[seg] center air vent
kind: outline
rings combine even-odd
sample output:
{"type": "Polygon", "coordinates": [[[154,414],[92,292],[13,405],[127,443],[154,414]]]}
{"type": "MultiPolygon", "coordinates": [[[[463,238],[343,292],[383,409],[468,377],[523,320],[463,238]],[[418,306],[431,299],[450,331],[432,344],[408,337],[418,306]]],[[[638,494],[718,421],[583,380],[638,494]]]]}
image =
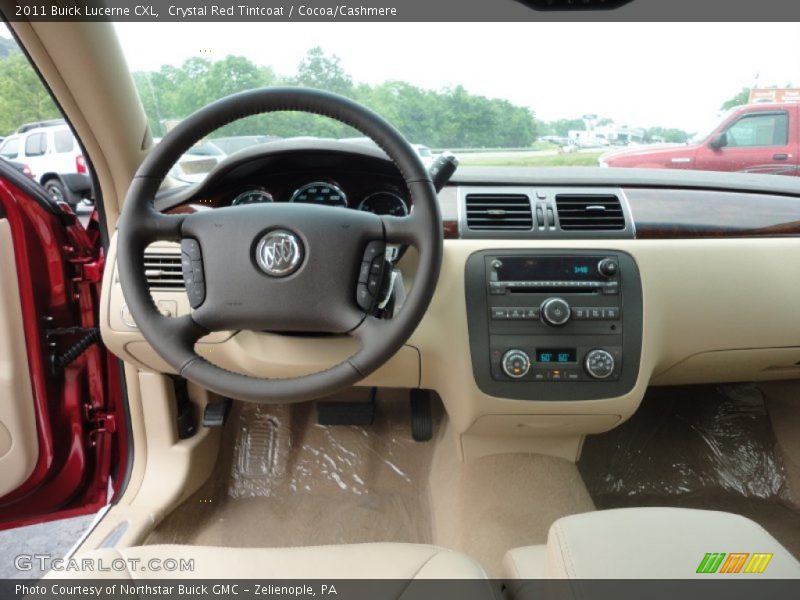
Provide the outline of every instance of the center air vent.
{"type": "Polygon", "coordinates": [[[466,205],[467,225],[470,230],[531,230],[533,225],[531,205],[528,195],[518,194],[467,194],[466,199],[466,205]]]}
{"type": "Polygon", "coordinates": [[[565,231],[613,231],[625,229],[625,218],[619,198],[615,195],[607,194],[557,194],[556,203],[559,221],[561,229],[565,231]]]}
{"type": "Polygon", "coordinates": [[[146,249],[144,257],[145,274],[150,290],[172,290],[185,289],[181,265],[181,254],[178,252],[173,253],[162,250],[146,249]]]}

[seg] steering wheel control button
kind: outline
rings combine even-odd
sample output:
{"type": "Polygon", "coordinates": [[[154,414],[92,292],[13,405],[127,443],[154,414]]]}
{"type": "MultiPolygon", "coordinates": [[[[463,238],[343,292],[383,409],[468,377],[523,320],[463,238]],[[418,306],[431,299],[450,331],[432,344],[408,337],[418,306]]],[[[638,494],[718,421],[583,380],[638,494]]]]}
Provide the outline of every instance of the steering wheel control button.
{"type": "Polygon", "coordinates": [[[612,355],[607,351],[603,349],[594,349],[587,354],[585,360],[585,369],[590,376],[596,379],[605,379],[612,375],[615,365],[615,361],[612,355]]]}
{"type": "Polygon", "coordinates": [[[511,349],[504,354],[501,360],[501,368],[506,375],[514,379],[519,379],[525,376],[529,372],[531,364],[529,355],[521,350],[515,349],[511,349]]]}
{"type": "Polygon", "coordinates": [[[204,302],[206,294],[202,257],[199,243],[195,239],[186,238],[181,240],[181,265],[183,277],[187,295],[192,308],[197,308],[204,302]]]}
{"type": "Polygon", "coordinates": [[[598,271],[603,277],[610,278],[616,277],[619,271],[619,266],[618,262],[614,259],[610,258],[606,258],[601,260],[598,264],[598,271]]]}
{"type": "Polygon", "coordinates": [[[370,274],[371,264],[367,262],[363,262],[360,267],[358,283],[362,284],[367,282],[370,274]]]}
{"type": "Polygon", "coordinates": [[[384,241],[372,241],[367,244],[364,254],[363,259],[364,262],[371,262],[377,257],[381,256],[385,256],[386,247],[384,241]]]}
{"type": "Polygon", "coordinates": [[[267,233],[260,239],[255,252],[256,262],[263,272],[269,276],[278,278],[290,275],[300,267],[304,254],[303,244],[298,236],[288,230],[274,230],[267,233]]]}
{"type": "Polygon", "coordinates": [[[568,322],[571,316],[571,309],[568,303],[561,298],[554,297],[548,299],[543,302],[540,308],[541,319],[545,324],[553,326],[561,326],[568,322]]]}

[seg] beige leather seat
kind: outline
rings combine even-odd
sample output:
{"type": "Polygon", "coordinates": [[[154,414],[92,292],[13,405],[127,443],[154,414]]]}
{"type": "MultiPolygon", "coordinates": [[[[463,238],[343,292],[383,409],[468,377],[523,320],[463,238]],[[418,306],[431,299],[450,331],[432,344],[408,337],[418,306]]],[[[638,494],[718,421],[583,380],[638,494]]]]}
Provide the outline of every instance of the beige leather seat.
{"type": "Polygon", "coordinates": [[[598,579],[656,578],[665,579],[701,577],[708,578],[727,577],[800,578],[800,563],[778,542],[756,523],[741,516],[723,512],[670,508],[635,508],[598,511],[566,517],[555,522],[549,530],[547,545],[520,548],[509,551],[504,558],[505,575],[512,579],[569,578],[598,579]],[[714,573],[697,573],[706,553],[725,553],[714,573]],[[772,554],[772,558],[758,558],[767,564],[761,574],[744,573],[754,554],[772,554]],[[722,573],[729,558],[731,571],[741,564],[737,573],[722,573]],[[747,556],[731,558],[729,554],[747,554],[747,556]]]}
{"type": "Polygon", "coordinates": [[[78,558],[100,559],[105,567],[114,567],[108,571],[84,569],[78,572],[68,570],[48,572],[47,578],[87,578],[118,579],[122,578],[187,579],[354,579],[365,578],[406,580],[415,579],[487,579],[486,574],[481,566],[471,558],[455,552],[428,545],[384,543],[286,548],[229,548],[176,545],[157,545],[115,549],[102,549],[80,554],[78,558]],[[193,570],[170,570],[174,564],[168,561],[194,560],[193,570]],[[165,569],[142,571],[141,566],[155,565],[153,558],[165,569]]]}

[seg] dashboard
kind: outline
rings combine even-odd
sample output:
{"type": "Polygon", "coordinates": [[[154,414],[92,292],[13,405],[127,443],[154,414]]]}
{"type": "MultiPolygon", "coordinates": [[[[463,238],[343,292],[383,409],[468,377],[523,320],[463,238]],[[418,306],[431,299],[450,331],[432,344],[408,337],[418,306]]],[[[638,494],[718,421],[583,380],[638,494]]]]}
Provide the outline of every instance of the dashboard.
{"type": "MultiPolygon", "coordinates": [[[[800,378],[800,348],[795,327],[798,282],[786,274],[800,271],[800,181],[789,177],[620,169],[566,169],[462,168],[438,195],[445,240],[440,278],[428,312],[405,346],[361,385],[435,390],[442,399],[465,456],[480,456],[490,448],[540,452],[575,460],[582,435],[611,429],[634,413],[648,386],[800,378]],[[602,233],[575,229],[574,211],[585,199],[587,207],[606,206],[604,219],[619,220],[621,226],[602,233]],[[489,204],[513,202],[531,212],[523,229],[503,211],[504,226],[489,204]],[[610,259],[618,265],[616,273],[597,270],[610,259]]],[[[257,202],[317,202],[332,205],[331,210],[366,209],[383,212],[413,204],[396,167],[378,150],[323,141],[286,141],[253,152],[235,155],[218,165],[202,183],[163,190],[156,199],[156,208],[164,212],[193,212],[257,202]]],[[[260,377],[288,377],[320,371],[352,354],[358,347],[341,337],[289,336],[263,332],[215,332],[197,342],[198,353],[222,367],[260,377]]],[[[157,356],[125,312],[125,300],[115,273],[115,247],[112,242],[103,290],[103,339],[111,350],[140,368],[169,374],[172,370],[157,356]]],[[[164,242],[145,253],[162,282],[151,285],[152,296],[161,311],[178,317],[190,311],[180,275],[180,248],[164,242]]],[[[404,280],[413,287],[415,252],[409,251],[395,263],[404,280]]]]}
{"type": "Polygon", "coordinates": [[[192,186],[177,196],[178,203],[170,192],[164,197],[171,200],[165,212],[179,212],[275,202],[309,203],[344,209],[362,210],[381,215],[402,216],[409,214],[412,202],[404,182],[396,169],[388,168],[385,160],[380,160],[370,152],[347,154],[340,152],[316,152],[299,154],[290,150],[266,155],[237,155],[210,173],[207,179],[196,186],[192,186]]]}

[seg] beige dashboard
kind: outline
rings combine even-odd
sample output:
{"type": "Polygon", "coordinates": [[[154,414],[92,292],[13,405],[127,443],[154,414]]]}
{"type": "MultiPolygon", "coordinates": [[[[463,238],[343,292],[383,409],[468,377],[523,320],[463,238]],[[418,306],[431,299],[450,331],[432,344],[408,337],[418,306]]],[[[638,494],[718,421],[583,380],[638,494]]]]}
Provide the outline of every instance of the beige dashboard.
{"type": "MultiPolygon", "coordinates": [[[[408,343],[385,365],[363,381],[361,385],[408,388],[420,387],[435,390],[441,397],[465,457],[497,451],[539,451],[575,460],[583,435],[609,430],[635,412],[648,386],[679,384],[800,378],[800,339],[795,328],[800,281],[786,274],[800,272],[800,237],[771,238],[632,240],[445,240],[441,276],[428,312],[408,343]],[[533,401],[508,400],[481,393],[473,376],[468,337],[464,277],[467,257],[481,249],[533,249],[619,250],[631,254],[639,267],[643,290],[643,343],[638,379],[631,393],[610,399],[557,401],[544,398],[533,401]]],[[[196,350],[209,361],[229,369],[260,377],[290,377],[323,369],[353,353],[355,346],[350,338],[302,338],[250,332],[216,332],[199,341],[196,350]]],[[[102,331],[105,344],[118,356],[144,370],[170,373],[172,369],[153,351],[127,315],[115,265],[115,244],[112,240],[102,302],[102,331]]],[[[184,292],[176,291],[153,291],[154,300],[161,308],[182,315],[190,310],[184,292]]],[[[414,264],[412,255],[399,264],[405,279],[412,280],[414,264]]],[[[178,245],[162,244],[158,250],[179,253],[178,245]]]]}

